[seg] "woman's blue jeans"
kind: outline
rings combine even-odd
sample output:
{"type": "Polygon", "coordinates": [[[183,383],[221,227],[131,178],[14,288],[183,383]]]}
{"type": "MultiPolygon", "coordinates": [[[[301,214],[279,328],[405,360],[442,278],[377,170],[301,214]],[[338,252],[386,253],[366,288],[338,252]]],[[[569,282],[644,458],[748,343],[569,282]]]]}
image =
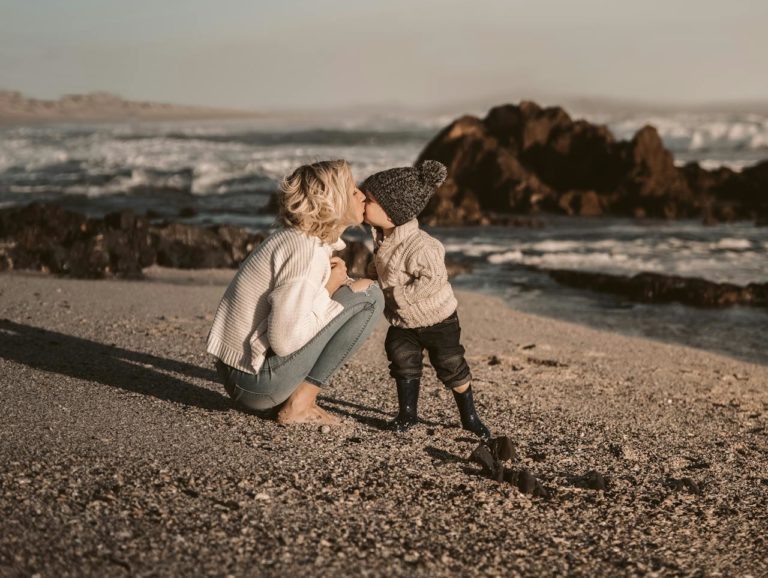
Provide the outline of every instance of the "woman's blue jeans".
{"type": "Polygon", "coordinates": [[[299,350],[285,356],[268,355],[257,374],[248,373],[228,366],[219,360],[216,365],[219,376],[230,396],[239,404],[251,410],[268,410],[282,403],[305,381],[321,387],[327,385],[330,378],[341,365],[354,354],[372,332],[384,309],[384,298],[381,290],[375,282],[365,291],[355,292],[345,285],[335,292],[332,298],[344,306],[344,310],[334,318],[315,336],[299,350]]]}

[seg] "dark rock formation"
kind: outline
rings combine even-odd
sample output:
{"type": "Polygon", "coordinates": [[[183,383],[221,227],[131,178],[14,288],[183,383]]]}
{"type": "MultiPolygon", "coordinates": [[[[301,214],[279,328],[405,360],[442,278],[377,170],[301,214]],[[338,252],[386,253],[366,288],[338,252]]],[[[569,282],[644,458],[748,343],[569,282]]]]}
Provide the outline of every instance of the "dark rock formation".
{"type": "Polygon", "coordinates": [[[609,488],[609,483],[605,476],[596,470],[591,470],[584,474],[585,475],[575,477],[573,481],[576,486],[587,489],[599,491],[605,491],[609,488]]]}
{"type": "Polygon", "coordinates": [[[683,492],[695,495],[701,495],[703,492],[701,485],[691,478],[687,477],[681,479],[671,478],[667,479],[665,485],[673,491],[676,492],[683,492]]]}
{"type": "Polygon", "coordinates": [[[203,227],[173,223],[160,226],[152,226],[151,231],[152,239],[156,252],[156,263],[162,266],[185,269],[220,268],[236,268],[263,239],[262,235],[249,233],[241,228],[223,225],[203,227]]]}
{"type": "Polygon", "coordinates": [[[678,302],[689,305],[708,308],[723,307],[734,305],[757,306],[768,307],[768,283],[752,283],[746,286],[740,286],[728,283],[718,283],[696,278],[690,278],[652,273],[641,273],[631,277],[599,273],[565,270],[553,270],[548,273],[558,282],[569,286],[622,295],[633,301],[652,303],[678,302]]]}
{"type": "Polygon", "coordinates": [[[461,117],[440,132],[425,148],[418,160],[435,159],[448,166],[448,177],[421,216],[429,224],[486,224],[493,213],[535,213],[541,211],[589,216],[605,214],[672,218],[702,216],[709,220],[765,217],[768,213],[768,161],[739,173],[723,168],[708,172],[695,163],[678,169],[655,128],[646,125],[629,141],[617,141],[606,127],[572,119],[561,107],[543,108],[532,102],[523,102],[519,105],[505,105],[491,109],[484,119],[468,116],[461,117]]]}
{"type": "Polygon", "coordinates": [[[488,442],[481,442],[473,451],[469,457],[469,460],[482,466],[481,473],[499,482],[505,482],[517,487],[521,493],[545,498],[549,497],[549,492],[541,482],[528,471],[524,469],[513,469],[505,466],[504,462],[518,459],[518,454],[512,441],[506,436],[493,438],[488,442]]]}
{"type": "Polygon", "coordinates": [[[129,210],[108,214],[103,219],[89,218],[54,205],[34,204],[0,211],[0,269],[32,269],[85,278],[101,278],[105,277],[140,278],[144,268],[156,263],[164,266],[184,268],[236,267],[262,239],[261,235],[251,234],[242,229],[226,226],[201,227],[178,224],[151,225],[146,216],[138,216],[129,210]]]}
{"type": "Polygon", "coordinates": [[[2,257],[0,267],[4,269],[35,269],[86,278],[95,278],[113,275],[128,278],[141,277],[141,269],[154,263],[156,254],[153,244],[148,221],[142,217],[137,217],[128,211],[108,215],[103,219],[90,219],[54,205],[33,204],[23,208],[13,208],[0,211],[0,237],[3,241],[2,257]]]}
{"type": "MultiPolygon", "coordinates": [[[[52,205],[34,204],[0,210],[0,270],[30,269],[82,278],[141,278],[143,269],[154,264],[180,269],[236,268],[264,238],[262,234],[253,234],[239,227],[216,225],[207,227],[166,222],[151,224],[148,216],[138,216],[129,210],[112,213],[100,219],[92,218],[52,205]]],[[[345,249],[337,254],[346,262],[349,275],[356,278],[364,276],[373,255],[364,242],[348,241],[345,249]]],[[[470,270],[470,265],[446,260],[450,277],[470,270]]]]}

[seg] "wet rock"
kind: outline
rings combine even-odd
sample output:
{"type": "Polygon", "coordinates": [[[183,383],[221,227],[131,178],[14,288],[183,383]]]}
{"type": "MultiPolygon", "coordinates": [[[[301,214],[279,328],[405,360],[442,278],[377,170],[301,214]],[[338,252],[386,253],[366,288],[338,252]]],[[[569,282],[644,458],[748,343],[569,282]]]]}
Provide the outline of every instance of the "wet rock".
{"type": "Polygon", "coordinates": [[[503,462],[508,460],[517,459],[518,455],[510,439],[506,436],[501,436],[496,438],[492,438],[488,443],[482,442],[475,448],[470,456],[470,460],[482,466],[485,474],[498,482],[506,482],[517,487],[521,492],[539,497],[548,497],[549,494],[541,482],[526,470],[515,470],[504,467],[503,462]]]}
{"type": "MultiPolygon", "coordinates": [[[[34,204],[0,210],[0,270],[29,269],[82,278],[141,278],[143,269],[154,264],[179,269],[236,268],[263,239],[263,235],[251,233],[242,228],[225,225],[204,226],[164,222],[151,225],[149,217],[137,215],[128,210],[111,213],[102,218],[90,218],[51,204],[34,204]]],[[[372,258],[371,252],[363,242],[349,241],[345,249],[337,254],[346,262],[349,275],[357,278],[366,276],[366,269],[372,258]]],[[[450,277],[472,270],[469,264],[447,260],[446,265],[450,277]]]]}
{"type": "Polygon", "coordinates": [[[577,486],[587,489],[599,491],[606,491],[609,485],[607,479],[599,472],[595,470],[592,470],[574,480],[577,486]]]}
{"type": "Polygon", "coordinates": [[[516,450],[511,440],[506,436],[499,436],[490,440],[489,445],[492,455],[497,459],[501,461],[505,461],[517,459],[518,457],[516,450]]]}
{"type": "Polygon", "coordinates": [[[503,477],[504,481],[512,485],[516,486],[521,493],[532,495],[536,497],[548,497],[549,493],[542,483],[538,479],[525,469],[517,470],[506,469],[503,477]]]}
{"type": "Polygon", "coordinates": [[[489,447],[485,443],[480,443],[473,451],[470,456],[470,460],[482,466],[486,471],[494,476],[499,466],[498,462],[494,457],[489,447]]]}
{"type": "Polygon", "coordinates": [[[633,301],[653,303],[679,302],[683,304],[709,308],[736,305],[768,306],[768,283],[751,283],[745,287],[727,283],[718,283],[698,278],[690,278],[653,273],[641,273],[631,277],[609,274],[567,270],[551,270],[549,275],[558,282],[569,286],[622,295],[633,301]]]}
{"type": "Polygon", "coordinates": [[[495,221],[497,214],[551,212],[587,216],[612,215],[673,218],[698,216],[716,220],[765,217],[768,213],[768,200],[762,192],[768,185],[768,161],[736,173],[728,169],[706,170],[694,163],[678,168],[655,128],[651,126],[642,127],[630,141],[617,141],[607,127],[573,119],[561,107],[541,107],[534,102],[524,101],[517,105],[509,104],[492,108],[484,119],[468,115],[459,118],[439,132],[421,153],[418,160],[435,159],[448,166],[448,177],[420,217],[428,224],[484,224],[495,221]]]}
{"type": "Polygon", "coordinates": [[[513,442],[506,436],[492,438],[487,442],[480,442],[470,456],[470,460],[481,465],[487,471],[495,475],[502,467],[502,462],[518,458],[513,442]]]}
{"type": "Polygon", "coordinates": [[[140,278],[144,268],[154,264],[179,268],[233,268],[239,265],[262,239],[261,235],[249,233],[243,229],[227,226],[201,227],[176,223],[151,225],[147,216],[139,216],[128,210],[111,213],[102,218],[89,218],[54,205],[34,203],[27,206],[0,210],[0,252],[6,269],[32,269],[83,278],[102,278],[107,277],[140,278]]]}
{"type": "Polygon", "coordinates": [[[254,235],[240,228],[223,225],[208,227],[201,227],[176,223],[172,223],[152,228],[152,238],[157,254],[157,264],[162,266],[185,269],[208,268],[236,268],[263,239],[262,235],[254,235]]]}
{"type": "Polygon", "coordinates": [[[137,216],[131,211],[108,214],[104,219],[92,219],[57,206],[34,203],[24,207],[17,207],[0,210],[0,237],[4,242],[4,261],[8,269],[32,269],[85,278],[98,278],[108,276],[116,276],[126,278],[137,278],[141,276],[141,269],[154,263],[156,254],[152,242],[147,218],[137,216]]]}
{"type": "Polygon", "coordinates": [[[603,211],[603,202],[595,191],[568,191],[559,197],[558,205],[566,214],[592,217],[602,215],[603,211]]]}
{"type": "Polygon", "coordinates": [[[683,491],[691,494],[698,495],[702,495],[702,487],[695,481],[689,477],[685,477],[680,479],[671,478],[667,480],[666,485],[674,491],[679,492],[683,491]]]}

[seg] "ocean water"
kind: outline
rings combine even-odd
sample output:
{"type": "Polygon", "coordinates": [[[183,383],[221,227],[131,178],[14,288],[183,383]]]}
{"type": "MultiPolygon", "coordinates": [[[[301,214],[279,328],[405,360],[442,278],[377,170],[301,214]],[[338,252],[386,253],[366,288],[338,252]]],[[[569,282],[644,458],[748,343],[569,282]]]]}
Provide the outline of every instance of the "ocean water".
{"type": "MultiPolygon", "coordinates": [[[[430,138],[453,118],[445,115],[432,117],[363,116],[349,119],[336,118],[239,120],[202,122],[65,124],[0,127],[0,203],[9,204],[37,198],[76,196],[99,198],[124,195],[140,197],[149,191],[163,190],[177,195],[169,207],[184,201],[184,195],[193,198],[206,196],[235,197],[245,194],[257,208],[284,174],[300,164],[328,158],[348,158],[359,180],[380,169],[411,164],[430,138]]],[[[627,139],[646,123],[655,125],[679,164],[695,160],[707,168],[726,166],[737,170],[768,157],[768,115],[732,114],[675,114],[665,115],[586,115],[590,121],[607,124],[618,138],[627,139]]]]}
{"type": "MultiPolygon", "coordinates": [[[[191,223],[229,223],[264,231],[274,217],[260,213],[282,176],[300,164],[337,157],[349,160],[358,181],[381,169],[412,164],[424,146],[453,116],[378,115],[368,116],[202,122],[66,124],[0,127],[0,208],[36,201],[50,201],[94,215],[125,207],[191,223]]],[[[705,311],[678,305],[642,305],[627,303],[620,298],[561,287],[552,281],[545,271],[560,268],[627,274],[651,271],[740,283],[768,282],[768,229],[744,223],[706,227],[697,222],[638,222],[614,219],[574,219],[545,217],[542,229],[496,227],[434,230],[452,257],[471,261],[474,272],[456,278],[457,287],[500,294],[515,308],[603,328],[701,347],[764,363],[768,362],[767,313],[759,309],[735,308],[719,311],[705,311]]],[[[607,124],[618,138],[629,138],[645,124],[654,124],[680,164],[694,160],[709,168],[726,165],[737,171],[768,157],[768,114],[620,114],[584,115],[591,121],[607,124]]]]}
{"type": "Polygon", "coordinates": [[[650,304],[634,303],[622,297],[560,286],[546,272],[555,269],[567,269],[627,275],[648,271],[740,284],[768,282],[768,227],[756,227],[749,222],[706,227],[695,221],[661,221],[640,223],[627,219],[573,219],[562,217],[546,217],[544,227],[535,229],[502,227],[468,228],[434,228],[431,232],[444,242],[448,256],[470,262],[473,271],[455,278],[456,288],[485,292],[502,297],[515,309],[608,330],[701,348],[759,363],[768,363],[768,309],[746,307],[709,310],[677,304],[650,304]]]}

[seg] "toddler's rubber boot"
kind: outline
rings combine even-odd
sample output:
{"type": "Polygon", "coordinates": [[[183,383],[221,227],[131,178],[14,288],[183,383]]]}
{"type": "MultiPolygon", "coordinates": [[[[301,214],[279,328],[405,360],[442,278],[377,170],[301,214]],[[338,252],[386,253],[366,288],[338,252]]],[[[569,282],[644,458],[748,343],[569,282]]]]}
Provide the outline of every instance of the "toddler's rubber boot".
{"type": "Polygon", "coordinates": [[[471,386],[462,393],[458,393],[454,388],[453,392],[459,411],[463,429],[470,431],[486,442],[490,441],[491,434],[487,427],[483,424],[476,412],[473,396],[472,388],[471,386]]]}
{"type": "Polygon", "coordinates": [[[399,410],[399,412],[395,419],[389,423],[388,429],[400,432],[406,431],[412,427],[418,422],[417,413],[417,407],[420,384],[420,379],[396,379],[399,410]]]}

